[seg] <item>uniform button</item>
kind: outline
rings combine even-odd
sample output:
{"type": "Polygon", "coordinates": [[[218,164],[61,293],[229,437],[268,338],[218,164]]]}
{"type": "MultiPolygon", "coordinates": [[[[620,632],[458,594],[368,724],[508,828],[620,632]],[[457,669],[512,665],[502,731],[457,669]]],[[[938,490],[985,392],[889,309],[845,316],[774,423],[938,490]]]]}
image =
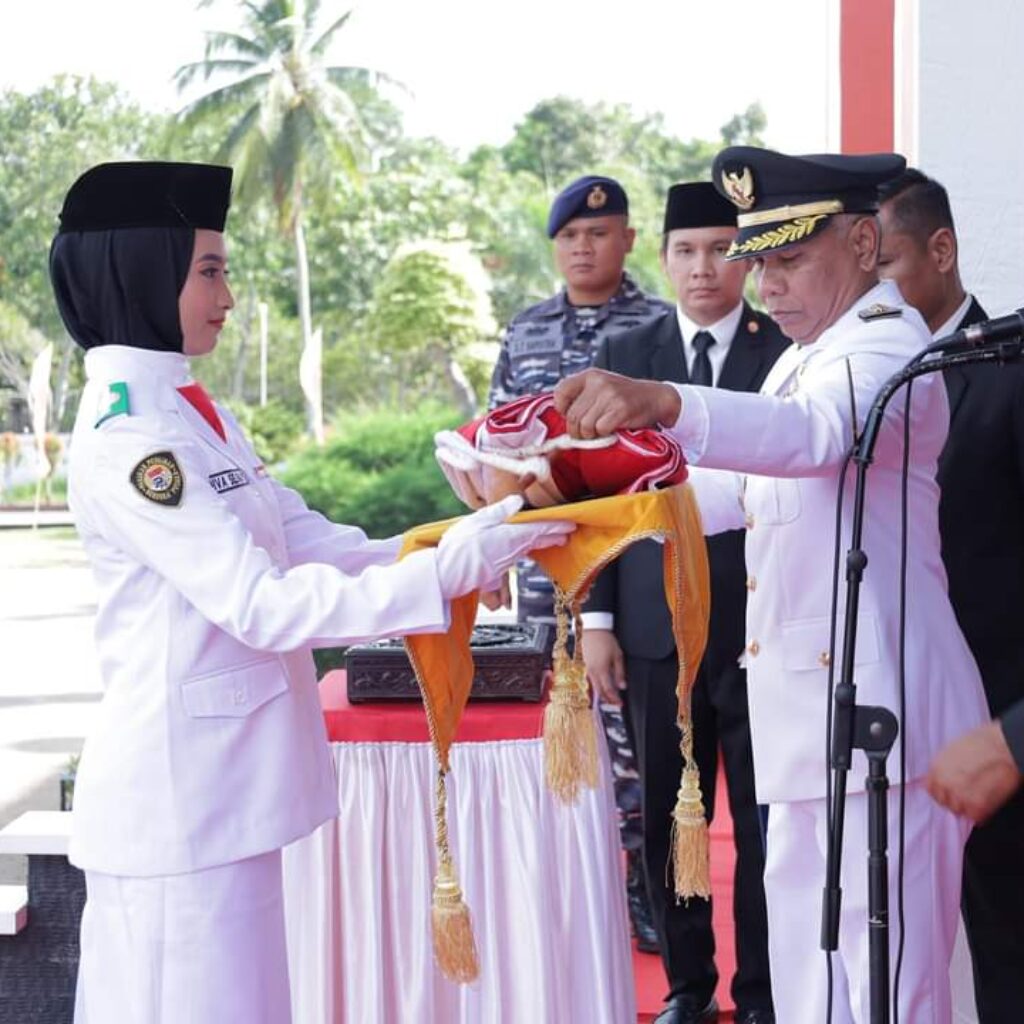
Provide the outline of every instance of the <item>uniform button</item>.
{"type": "Polygon", "coordinates": [[[748,576],[746,580],[746,588],[748,592],[752,592],[756,591],[757,587],[757,580],[755,576],[748,576]]]}
{"type": "Polygon", "coordinates": [[[239,687],[239,688],[234,689],[232,696],[233,702],[236,705],[243,705],[246,701],[246,694],[243,688],[239,687]]]}
{"type": "Polygon", "coordinates": [[[758,656],[760,649],[760,644],[756,639],[750,641],[747,646],[748,653],[752,656],[758,656]]]}
{"type": "Polygon", "coordinates": [[[830,666],[831,662],[831,658],[828,651],[821,651],[818,656],[818,661],[819,665],[826,668],[830,666]]]}
{"type": "Polygon", "coordinates": [[[755,521],[753,515],[749,512],[745,514],[744,523],[745,521],[745,528],[748,530],[753,530],[755,521]]]}

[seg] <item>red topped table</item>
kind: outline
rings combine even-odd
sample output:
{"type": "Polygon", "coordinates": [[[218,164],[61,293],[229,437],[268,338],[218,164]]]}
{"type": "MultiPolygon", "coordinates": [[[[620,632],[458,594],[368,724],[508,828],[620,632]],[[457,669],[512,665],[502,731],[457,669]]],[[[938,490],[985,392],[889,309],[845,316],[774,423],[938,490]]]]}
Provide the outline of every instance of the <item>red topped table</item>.
{"type": "Polygon", "coordinates": [[[605,761],[601,784],[568,809],[553,799],[544,786],[541,732],[543,705],[523,703],[481,703],[468,706],[450,757],[449,816],[453,853],[474,922],[481,967],[481,979],[465,988],[446,981],[433,964],[430,937],[430,903],[435,861],[433,842],[434,765],[423,708],[417,703],[348,705],[341,671],[326,675],[320,691],[339,776],[340,817],[285,851],[285,887],[294,1019],[298,1024],[534,1024],[559,1021],[617,1024],[636,1019],[628,925],[610,772],[605,761]]]}

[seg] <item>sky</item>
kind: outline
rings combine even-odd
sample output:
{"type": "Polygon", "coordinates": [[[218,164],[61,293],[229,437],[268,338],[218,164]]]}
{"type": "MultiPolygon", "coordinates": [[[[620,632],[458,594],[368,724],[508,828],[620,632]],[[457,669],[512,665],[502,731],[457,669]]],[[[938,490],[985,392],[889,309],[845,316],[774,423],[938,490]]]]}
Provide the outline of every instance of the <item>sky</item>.
{"type": "MultiPolygon", "coordinates": [[[[717,138],[721,124],[756,100],[768,113],[767,143],[794,153],[826,149],[826,66],[830,3],[825,0],[732,0],[716,4],[713,0],[452,0],[322,0],[326,11],[354,9],[331,54],[333,63],[367,66],[390,74],[408,89],[390,96],[403,110],[406,130],[413,135],[434,135],[465,153],[480,143],[503,144],[526,112],[540,99],[562,94],[588,102],[628,103],[637,114],[662,112],[669,130],[684,138],[717,138]]],[[[116,82],[147,109],[175,110],[182,102],[170,79],[178,65],[202,58],[204,30],[237,28],[236,4],[220,0],[199,11],[195,0],[24,0],[5,6],[0,49],[0,89],[32,90],[60,72],[88,74],[116,82]]]]}

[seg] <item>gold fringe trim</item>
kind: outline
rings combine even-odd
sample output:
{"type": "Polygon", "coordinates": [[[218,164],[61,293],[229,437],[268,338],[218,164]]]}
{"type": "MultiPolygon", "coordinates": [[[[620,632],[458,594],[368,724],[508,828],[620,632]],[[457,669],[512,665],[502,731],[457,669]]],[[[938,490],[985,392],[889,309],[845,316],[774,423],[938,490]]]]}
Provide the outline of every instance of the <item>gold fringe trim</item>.
{"type": "Polygon", "coordinates": [[[554,680],[544,716],[543,732],[546,784],[557,798],[568,805],[576,801],[581,786],[596,788],[599,780],[598,737],[582,658],[581,629],[578,602],[569,602],[563,593],[556,589],[555,607],[557,627],[553,658],[554,664],[554,680]],[[572,659],[567,655],[568,623],[570,613],[575,620],[577,641],[572,659]]]}
{"type": "Polygon", "coordinates": [[[450,852],[446,810],[446,787],[444,770],[439,769],[436,788],[437,798],[435,810],[435,838],[439,861],[434,883],[431,918],[434,955],[439,968],[448,979],[461,984],[470,983],[479,977],[480,969],[470,913],[457,878],[450,852]]]}

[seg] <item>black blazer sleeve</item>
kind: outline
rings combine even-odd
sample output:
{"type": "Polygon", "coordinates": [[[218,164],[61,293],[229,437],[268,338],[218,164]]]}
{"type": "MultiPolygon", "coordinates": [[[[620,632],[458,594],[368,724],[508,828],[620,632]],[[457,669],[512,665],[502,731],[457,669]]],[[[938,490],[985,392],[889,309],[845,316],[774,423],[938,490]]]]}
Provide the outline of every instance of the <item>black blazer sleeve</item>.
{"type": "Polygon", "coordinates": [[[1024,773],[1024,698],[1005,712],[1000,721],[1007,743],[1019,769],[1024,773]]]}

